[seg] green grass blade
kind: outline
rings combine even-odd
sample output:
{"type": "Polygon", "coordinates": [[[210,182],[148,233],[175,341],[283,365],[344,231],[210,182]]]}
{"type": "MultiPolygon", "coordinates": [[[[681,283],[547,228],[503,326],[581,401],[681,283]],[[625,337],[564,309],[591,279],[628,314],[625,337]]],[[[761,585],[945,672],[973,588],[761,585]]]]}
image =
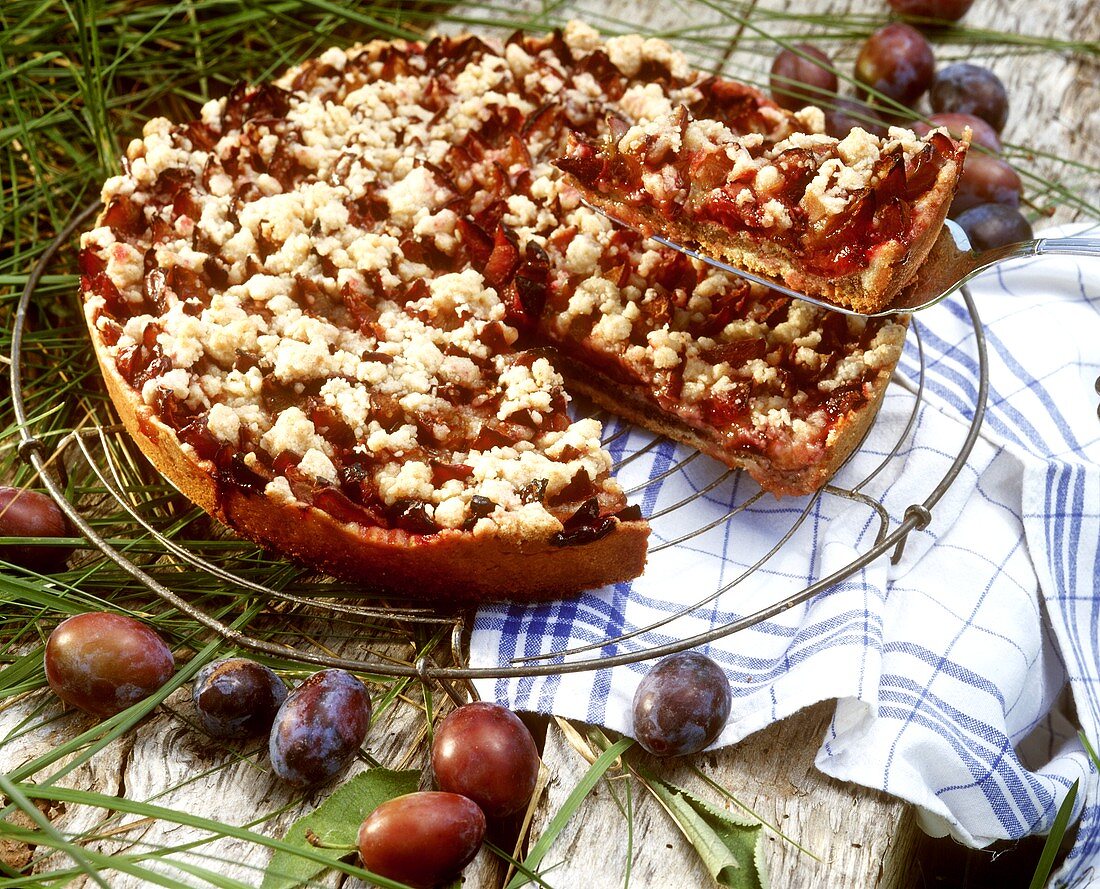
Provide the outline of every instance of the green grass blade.
{"type": "Polygon", "coordinates": [[[48,838],[54,842],[57,848],[65,852],[93,882],[105,889],[109,889],[108,884],[99,875],[97,869],[88,858],[83,850],[66,840],[45,815],[33,805],[16,784],[6,775],[0,773],[0,790],[32,820],[48,838]]]}
{"type": "MultiPolygon", "coordinates": [[[[612,745],[595,760],[550,822],[540,838],[530,850],[523,863],[525,869],[532,872],[537,870],[543,858],[564,827],[605,773],[618,758],[636,742],[630,738],[623,738],[612,745]]],[[[523,872],[516,874],[505,889],[518,889],[530,882],[523,872]]]]}
{"type": "Polygon", "coordinates": [[[1095,768],[1100,772],[1100,757],[1083,731],[1079,731],[1078,736],[1081,742],[1088,754],[1095,768]]]}
{"type": "Polygon", "coordinates": [[[490,839],[485,839],[482,844],[491,852],[529,880],[546,889],[554,889],[537,873],[530,870],[506,851],[493,843],[490,839]]]}
{"type": "Polygon", "coordinates": [[[408,889],[404,884],[379,876],[359,867],[340,861],[334,861],[320,852],[299,847],[264,835],[257,832],[188,813],[152,804],[79,789],[25,784],[12,784],[28,798],[90,806],[153,818],[222,836],[231,837],[299,856],[338,870],[345,874],[367,880],[384,889],[408,889]]]}
{"type": "Polygon", "coordinates": [[[1028,889],[1043,889],[1050,875],[1054,862],[1059,850],[1074,807],[1080,779],[1074,781],[1058,811],[1050,832],[1047,837],[1041,855],[1028,889]]]}

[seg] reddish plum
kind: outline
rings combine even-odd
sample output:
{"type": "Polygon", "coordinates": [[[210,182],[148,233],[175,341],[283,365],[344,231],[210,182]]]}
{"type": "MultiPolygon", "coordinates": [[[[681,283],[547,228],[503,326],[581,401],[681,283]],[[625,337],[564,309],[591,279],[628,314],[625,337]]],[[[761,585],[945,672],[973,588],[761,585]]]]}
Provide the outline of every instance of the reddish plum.
{"type": "Polygon", "coordinates": [[[874,32],[864,44],[857,58],[855,70],[856,79],[868,90],[873,90],[905,105],[911,105],[927,90],[933,79],[935,64],[934,54],[926,39],[914,27],[901,23],[892,23],[874,32]]]}
{"type": "Polygon", "coordinates": [[[783,49],[776,57],[771,67],[769,83],[772,97],[780,106],[793,111],[808,105],[824,105],[835,97],[838,86],[838,79],[828,55],[809,44],[802,43],[795,46],[797,52],[791,49],[783,49]]]}
{"type": "Polygon", "coordinates": [[[432,767],[439,785],[443,790],[461,794],[475,801],[490,819],[514,814],[527,806],[536,782],[539,766],[539,756],[532,736],[521,720],[508,709],[492,703],[478,702],[460,707],[446,717],[436,730],[432,750],[432,767]]]}
{"type": "Polygon", "coordinates": [[[950,213],[952,217],[978,204],[991,203],[1003,204],[1014,207],[1019,205],[1022,188],[1021,178],[1010,165],[996,157],[971,151],[966,158],[950,213]]]}
{"type": "MultiPolygon", "coordinates": [[[[44,493],[0,485],[0,537],[57,538],[71,536],[72,530],[69,521],[54,501],[44,493]]],[[[65,569],[67,560],[74,549],[70,546],[39,545],[28,543],[0,543],[0,559],[40,573],[58,572],[65,569]]]]}
{"type": "Polygon", "coordinates": [[[903,15],[947,21],[956,21],[963,17],[975,0],[888,0],[891,7],[897,12],[903,15]]]}
{"type": "Polygon", "coordinates": [[[358,846],[363,866],[373,873],[422,889],[428,889],[453,880],[476,855],[486,831],[486,817],[474,802],[461,795],[443,792],[419,792],[398,797],[381,804],[362,823],[358,836],[358,846]]]}
{"type": "Polygon", "coordinates": [[[52,690],[66,703],[92,714],[105,717],[118,713],[152,694],[171,678],[174,668],[174,659],[163,639],[150,627],[131,617],[107,612],[90,612],[68,618],[53,630],[46,645],[44,661],[47,680],[52,690]]]}

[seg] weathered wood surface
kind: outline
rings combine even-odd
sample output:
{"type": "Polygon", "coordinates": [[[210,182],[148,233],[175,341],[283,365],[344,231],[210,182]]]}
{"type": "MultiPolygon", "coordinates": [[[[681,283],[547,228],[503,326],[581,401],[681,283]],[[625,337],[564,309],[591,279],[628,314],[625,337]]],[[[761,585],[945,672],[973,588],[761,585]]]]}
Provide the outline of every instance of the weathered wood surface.
{"type": "MultiPolygon", "coordinates": [[[[918,834],[912,813],[899,801],[827,778],[813,769],[813,760],[832,708],[822,703],[727,750],[697,758],[695,765],[807,851],[769,832],[766,856],[774,887],[880,887],[890,889],[919,885],[919,869],[913,865],[918,834]]],[[[265,757],[248,748],[213,744],[191,729],[194,715],[185,692],[179,692],[143,724],[63,779],[62,784],[143,800],[243,825],[261,813],[286,808],[260,828],[280,837],[292,821],[319,801],[300,797],[271,776],[265,757]]],[[[1100,165],[1100,65],[1064,55],[997,54],[957,47],[944,47],[941,59],[968,59],[991,66],[1007,84],[1013,104],[1004,140],[1100,165]]],[[[591,889],[624,885],[626,870],[626,824],[604,783],[584,804],[545,858],[551,886],[591,889]]],[[[634,839],[629,884],[644,887],[712,885],[693,852],[654,800],[634,784],[634,839]]],[[[1100,40],[1100,17],[1094,0],[977,0],[965,21],[969,26],[1084,40],[1100,40]]],[[[0,712],[0,737],[26,732],[4,746],[0,769],[8,771],[87,729],[92,721],[77,714],[66,714],[43,692],[17,701],[0,712]],[[32,714],[42,727],[26,731],[25,722],[32,714]],[[41,714],[58,716],[43,723],[41,714]]],[[[203,835],[185,827],[128,817],[105,820],[102,811],[73,808],[50,814],[67,832],[96,827],[95,847],[105,852],[182,845],[203,835]]],[[[582,17],[612,19],[663,30],[722,23],[715,9],[686,2],[638,3],[627,0],[588,0],[564,5],[582,17]]],[[[424,765],[426,749],[421,709],[399,701],[375,727],[366,747],[371,756],[392,767],[424,765]]],[[[554,724],[549,725],[544,753],[548,783],[537,803],[531,834],[536,840],[588,765],[554,724]]],[[[257,886],[269,854],[260,847],[224,838],[187,854],[187,861],[257,886]]],[[[762,75],[771,60],[765,52],[731,42],[724,70],[738,76],[762,75]]],[[[1037,158],[1030,168],[1045,175],[1058,172],[1069,187],[1093,202],[1100,202],[1100,176],[1074,175],[1056,163],[1037,158]]],[[[798,12],[879,13],[880,0],[800,0],[798,12]]],[[[466,870],[466,887],[485,889],[501,885],[504,874],[499,862],[485,852],[466,870]]],[[[663,767],[663,775],[713,802],[723,802],[680,762],[663,767]]],[[[844,66],[854,60],[855,46],[832,41],[825,45],[844,66]]],[[[138,887],[142,881],[112,872],[112,887],[138,887]]],[[[323,885],[357,887],[363,884],[330,874],[323,885]]],[[[1079,214],[1061,207],[1053,221],[1070,221],[1079,214]]]]}
{"type": "MultiPolygon", "coordinates": [[[[902,805],[880,793],[855,788],[822,775],[812,767],[818,741],[830,722],[833,706],[822,703],[750,737],[729,750],[690,759],[647,763],[664,779],[720,806],[724,800],[691,770],[696,767],[770,826],[765,832],[765,859],[774,887],[877,887],[893,889],[914,885],[912,861],[916,837],[912,816],[902,805]]],[[[699,858],[684,848],[685,842],[661,806],[635,780],[612,777],[612,781],[631,780],[634,850],[627,862],[626,821],[619,807],[625,794],[620,785],[617,804],[607,783],[598,787],[543,860],[553,886],[613,889],[623,886],[629,863],[631,885],[643,887],[713,885],[699,858]]],[[[536,813],[535,832],[541,831],[583,775],[588,764],[556,726],[550,726],[543,755],[552,779],[536,813]]],[[[745,812],[724,802],[737,815],[745,812]]]]}

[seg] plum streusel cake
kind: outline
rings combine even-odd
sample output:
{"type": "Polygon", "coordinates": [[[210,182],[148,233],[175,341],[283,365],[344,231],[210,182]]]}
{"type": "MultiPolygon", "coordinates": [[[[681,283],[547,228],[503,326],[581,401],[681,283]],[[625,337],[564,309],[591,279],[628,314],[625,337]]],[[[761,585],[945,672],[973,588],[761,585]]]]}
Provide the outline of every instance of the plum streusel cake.
{"type": "Polygon", "coordinates": [[[121,175],[106,181],[98,226],[83,236],[81,261],[87,321],[110,394],[131,434],[160,470],[192,499],[242,533],[311,565],[403,594],[462,599],[550,597],[633,577],[643,569],[648,527],[611,477],[599,422],[567,415],[567,387],[576,387],[629,418],[702,448],[779,494],[818,488],[843,460],[871,419],[900,350],[905,327],[894,321],[848,320],[743,284],[619,228],[580,203],[580,194],[555,165],[573,131],[593,140],[605,132],[609,115],[629,125],[658,119],[678,106],[777,141],[811,125],[817,110],[789,114],[750,87],[695,73],[666,44],[632,35],[601,41],[592,28],[577,23],[544,38],[517,34],[500,46],[472,37],[385,42],[325,53],[267,86],[241,87],[203,107],[201,119],[179,125],[156,118],[129,147],[121,175]]]}
{"type": "Polygon", "coordinates": [[[613,119],[609,135],[597,141],[574,139],[558,165],[575,176],[589,200],[623,221],[649,233],[665,234],[678,243],[695,244],[739,267],[762,274],[793,288],[863,313],[885,310],[923,262],[940,232],[956,188],[969,142],[954,140],[941,128],[922,139],[907,129],[891,128],[888,138],[879,138],[856,126],[843,140],[816,132],[745,133],[714,119],[694,119],[683,105],[660,118],[629,126],[613,119]]]}

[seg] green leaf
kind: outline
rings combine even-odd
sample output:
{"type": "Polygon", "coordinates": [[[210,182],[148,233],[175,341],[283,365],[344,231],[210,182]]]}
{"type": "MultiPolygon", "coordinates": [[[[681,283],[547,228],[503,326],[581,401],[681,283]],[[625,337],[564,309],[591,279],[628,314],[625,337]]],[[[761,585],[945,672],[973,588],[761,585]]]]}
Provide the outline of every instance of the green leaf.
{"type": "Polygon", "coordinates": [[[1079,784],[1079,779],[1073,782],[1057,813],[1050,832],[1047,837],[1038,863],[1032,878],[1029,889],[1041,889],[1047,882],[1067,827],[1074,806],[1079,784]]]}
{"type": "Polygon", "coordinates": [[[743,818],[718,809],[680,789],[659,780],[651,780],[648,785],[674,819],[698,853],[711,874],[720,885],[733,889],[767,889],[767,878],[761,853],[763,822],[743,818]]]}
{"type": "MultiPolygon", "coordinates": [[[[762,851],[763,830],[769,826],[749,810],[754,817],[746,818],[720,809],[658,778],[656,774],[635,759],[626,756],[625,762],[628,769],[661,804],[675,821],[701,858],[716,882],[730,889],[768,889],[768,879],[762,851]]],[[[608,738],[598,729],[594,729],[589,737],[598,748],[608,750],[608,738]]],[[[712,784],[701,772],[700,777],[712,784]]],[[[737,801],[723,790],[732,801],[737,801]]]]}
{"type": "Polygon", "coordinates": [[[756,811],[732,794],[730,790],[715,781],[697,766],[692,766],[691,770],[694,775],[728,800],[746,812],[755,819],[760,821],[765,828],[803,854],[816,861],[821,862],[821,858],[786,834],[775,824],[770,823],[762,818],[756,811]]]}
{"type": "MultiPolygon", "coordinates": [[[[385,801],[417,790],[421,773],[415,770],[401,771],[376,768],[356,776],[339,788],[315,810],[297,820],[290,828],[284,840],[288,844],[329,857],[335,862],[349,854],[349,848],[355,845],[359,828],[365,817],[385,801]],[[317,839],[310,843],[309,835],[317,839]]],[[[276,850],[264,876],[261,889],[293,889],[325,870],[325,866],[312,858],[303,858],[290,851],[276,850]]]]}

